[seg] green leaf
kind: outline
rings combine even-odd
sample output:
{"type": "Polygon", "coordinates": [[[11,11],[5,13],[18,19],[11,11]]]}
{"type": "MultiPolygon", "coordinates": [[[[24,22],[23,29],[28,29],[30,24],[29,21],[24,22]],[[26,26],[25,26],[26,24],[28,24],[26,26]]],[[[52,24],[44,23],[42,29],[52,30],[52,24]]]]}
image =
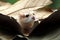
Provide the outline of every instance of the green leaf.
{"type": "Polygon", "coordinates": [[[8,2],[12,4],[13,4],[19,0],[5,0],[8,2]]]}
{"type": "Polygon", "coordinates": [[[60,7],[60,0],[51,0],[54,2],[50,5],[48,6],[52,8],[55,9],[59,9],[60,7]]]}

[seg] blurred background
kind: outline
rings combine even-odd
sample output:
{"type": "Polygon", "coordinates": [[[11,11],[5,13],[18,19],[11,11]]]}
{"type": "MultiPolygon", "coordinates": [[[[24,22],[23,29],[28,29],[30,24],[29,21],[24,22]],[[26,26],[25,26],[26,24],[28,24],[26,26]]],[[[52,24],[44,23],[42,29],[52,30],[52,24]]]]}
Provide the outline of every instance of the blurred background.
{"type": "MultiPolygon", "coordinates": [[[[45,31],[48,31],[46,30],[42,32],[42,31],[39,32],[35,32],[35,31],[39,31],[36,28],[35,30],[34,29],[30,36],[29,36],[30,40],[60,40],[60,29],[59,28],[56,30],[47,34],[47,32],[45,32],[45,31]],[[47,35],[46,34],[47,34],[47,35]]],[[[0,0],[0,3],[1,4],[0,7],[4,6],[6,4],[8,5],[7,8],[9,7],[15,3],[20,0],[0,0]],[[4,2],[4,3],[3,2],[4,2]],[[3,3],[3,4],[2,3],[3,3]]],[[[51,8],[51,9],[60,9],[60,0],[51,0],[53,3],[49,5],[47,7],[51,8]]],[[[6,7],[4,9],[6,9],[6,7]]],[[[41,28],[39,30],[41,30],[41,28]]],[[[42,29],[43,29],[43,26],[42,29]]],[[[48,28],[45,28],[48,29],[48,28]]],[[[49,30],[50,31],[51,29],[49,30]]]]}
{"type": "MultiPolygon", "coordinates": [[[[60,8],[60,0],[51,0],[53,3],[51,5],[47,5],[50,7],[54,9],[60,8]]],[[[7,2],[11,4],[13,4],[17,2],[18,1],[20,0],[0,0],[1,1],[7,2]]]]}

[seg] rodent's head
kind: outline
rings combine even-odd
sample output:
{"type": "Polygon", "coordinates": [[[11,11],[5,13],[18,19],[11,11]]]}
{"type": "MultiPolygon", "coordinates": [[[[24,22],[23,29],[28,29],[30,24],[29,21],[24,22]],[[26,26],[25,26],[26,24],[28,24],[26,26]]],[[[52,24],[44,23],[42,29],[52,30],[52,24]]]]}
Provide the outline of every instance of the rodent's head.
{"type": "Polygon", "coordinates": [[[19,21],[21,26],[22,32],[25,36],[26,35],[29,34],[29,33],[31,30],[34,24],[35,17],[34,16],[34,11],[28,10],[21,10],[19,16],[19,21]]]}

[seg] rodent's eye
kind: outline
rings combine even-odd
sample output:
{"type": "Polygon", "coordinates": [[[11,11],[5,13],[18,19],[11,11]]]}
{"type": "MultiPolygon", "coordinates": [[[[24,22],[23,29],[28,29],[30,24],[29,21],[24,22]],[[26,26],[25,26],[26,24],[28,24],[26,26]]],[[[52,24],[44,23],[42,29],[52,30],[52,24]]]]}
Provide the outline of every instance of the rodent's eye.
{"type": "Polygon", "coordinates": [[[34,12],[33,15],[35,15],[34,12]]]}
{"type": "Polygon", "coordinates": [[[29,13],[28,15],[25,16],[28,17],[29,17],[29,13]]]}

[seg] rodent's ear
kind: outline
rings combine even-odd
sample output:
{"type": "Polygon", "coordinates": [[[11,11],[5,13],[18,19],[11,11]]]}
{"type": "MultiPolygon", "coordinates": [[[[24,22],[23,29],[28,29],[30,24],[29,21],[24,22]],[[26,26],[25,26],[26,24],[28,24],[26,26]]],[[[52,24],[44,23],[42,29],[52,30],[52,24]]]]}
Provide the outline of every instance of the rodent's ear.
{"type": "Polygon", "coordinates": [[[20,13],[18,15],[20,16],[24,14],[20,13]]]}
{"type": "Polygon", "coordinates": [[[20,13],[18,14],[19,18],[25,18],[25,15],[22,13],[20,13]]]}

